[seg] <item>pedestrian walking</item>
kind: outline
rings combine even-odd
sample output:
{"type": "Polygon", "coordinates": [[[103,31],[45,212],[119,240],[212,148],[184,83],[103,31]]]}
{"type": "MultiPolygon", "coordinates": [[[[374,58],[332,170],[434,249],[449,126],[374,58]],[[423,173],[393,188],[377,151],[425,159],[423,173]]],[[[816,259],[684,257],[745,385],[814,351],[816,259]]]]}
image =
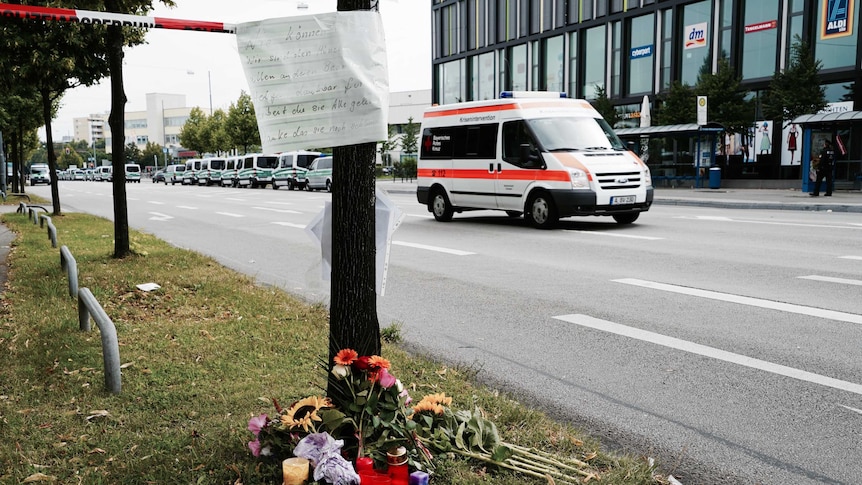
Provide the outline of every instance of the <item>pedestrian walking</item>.
{"type": "Polygon", "coordinates": [[[817,167],[817,176],[814,185],[814,190],[811,196],[815,197],[819,196],[821,183],[825,177],[826,183],[826,188],[824,196],[831,196],[833,188],[833,178],[834,158],[835,154],[830,140],[824,139],[817,167]]]}

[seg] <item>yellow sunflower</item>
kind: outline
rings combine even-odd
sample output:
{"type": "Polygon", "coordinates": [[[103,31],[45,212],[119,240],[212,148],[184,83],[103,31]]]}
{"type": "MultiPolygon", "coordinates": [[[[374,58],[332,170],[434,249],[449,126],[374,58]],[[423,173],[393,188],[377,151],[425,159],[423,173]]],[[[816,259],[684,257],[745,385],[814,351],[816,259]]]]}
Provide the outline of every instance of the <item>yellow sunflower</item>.
{"type": "Polygon", "coordinates": [[[310,426],[314,430],[313,422],[318,422],[323,421],[317,413],[320,409],[332,407],[332,402],[326,397],[311,396],[300,400],[293,404],[281,417],[281,422],[285,427],[292,428],[302,427],[305,432],[308,432],[310,426]]]}
{"type": "Polygon", "coordinates": [[[441,415],[443,414],[446,406],[450,406],[452,401],[452,397],[447,397],[443,392],[438,394],[432,394],[424,396],[421,401],[412,408],[415,413],[418,413],[426,411],[433,412],[434,414],[441,415]]]}

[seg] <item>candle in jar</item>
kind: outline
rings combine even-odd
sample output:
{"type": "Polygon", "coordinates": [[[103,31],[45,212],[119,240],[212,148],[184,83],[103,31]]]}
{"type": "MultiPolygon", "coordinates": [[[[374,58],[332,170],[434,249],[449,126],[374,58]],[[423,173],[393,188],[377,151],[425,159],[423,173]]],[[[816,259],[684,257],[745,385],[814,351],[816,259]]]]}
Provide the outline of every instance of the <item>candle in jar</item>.
{"type": "Polygon", "coordinates": [[[282,464],[283,472],[283,481],[284,485],[302,485],[307,481],[309,473],[309,462],[307,459],[298,457],[285,459],[282,464]]]}
{"type": "Polygon", "coordinates": [[[421,471],[415,471],[409,475],[409,485],[429,485],[429,477],[428,473],[421,471]]]}
{"type": "Polygon", "coordinates": [[[360,457],[356,459],[356,469],[357,473],[364,471],[369,471],[373,470],[373,459],[370,457],[360,457]]]}

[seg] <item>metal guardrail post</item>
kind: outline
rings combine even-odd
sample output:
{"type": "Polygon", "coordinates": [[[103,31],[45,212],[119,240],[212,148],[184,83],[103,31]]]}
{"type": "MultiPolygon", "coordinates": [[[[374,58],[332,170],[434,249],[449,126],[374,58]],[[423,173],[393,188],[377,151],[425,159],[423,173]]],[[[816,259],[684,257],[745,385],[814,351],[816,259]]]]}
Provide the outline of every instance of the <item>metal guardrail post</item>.
{"type": "Polygon", "coordinates": [[[115,326],[88,288],[81,288],[78,292],[78,302],[79,324],[81,331],[90,331],[90,316],[95,321],[100,331],[101,336],[106,388],[112,393],[117,394],[121,391],[120,361],[117,334],[115,326]]]}
{"type": "Polygon", "coordinates": [[[48,236],[52,243],[52,247],[57,248],[57,233],[56,228],[53,224],[51,217],[44,214],[39,215],[40,227],[44,227],[44,222],[48,222],[47,223],[48,236]]]}
{"type": "Polygon", "coordinates": [[[29,207],[29,214],[28,216],[31,221],[32,219],[32,221],[35,226],[38,222],[38,218],[37,213],[35,208],[31,207],[29,207]]]}
{"type": "Polygon", "coordinates": [[[18,213],[25,214],[29,211],[28,210],[27,204],[22,201],[20,203],[19,201],[19,206],[17,210],[18,213]]]}
{"type": "Polygon", "coordinates": [[[78,293],[78,273],[76,261],[67,246],[63,245],[60,249],[60,261],[61,267],[68,273],[68,288],[70,297],[74,298],[78,293]]]}

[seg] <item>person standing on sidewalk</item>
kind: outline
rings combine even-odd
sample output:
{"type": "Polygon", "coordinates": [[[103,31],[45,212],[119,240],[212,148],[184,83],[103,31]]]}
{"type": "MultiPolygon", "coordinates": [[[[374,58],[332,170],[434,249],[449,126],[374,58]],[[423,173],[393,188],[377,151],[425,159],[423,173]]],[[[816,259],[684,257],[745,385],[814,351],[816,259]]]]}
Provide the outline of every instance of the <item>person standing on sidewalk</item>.
{"type": "Polygon", "coordinates": [[[817,176],[814,185],[814,190],[811,196],[815,197],[819,196],[820,186],[825,177],[826,183],[826,188],[824,196],[828,197],[832,195],[833,184],[834,150],[830,140],[825,139],[823,143],[823,147],[820,152],[820,156],[817,168],[817,176]]]}

